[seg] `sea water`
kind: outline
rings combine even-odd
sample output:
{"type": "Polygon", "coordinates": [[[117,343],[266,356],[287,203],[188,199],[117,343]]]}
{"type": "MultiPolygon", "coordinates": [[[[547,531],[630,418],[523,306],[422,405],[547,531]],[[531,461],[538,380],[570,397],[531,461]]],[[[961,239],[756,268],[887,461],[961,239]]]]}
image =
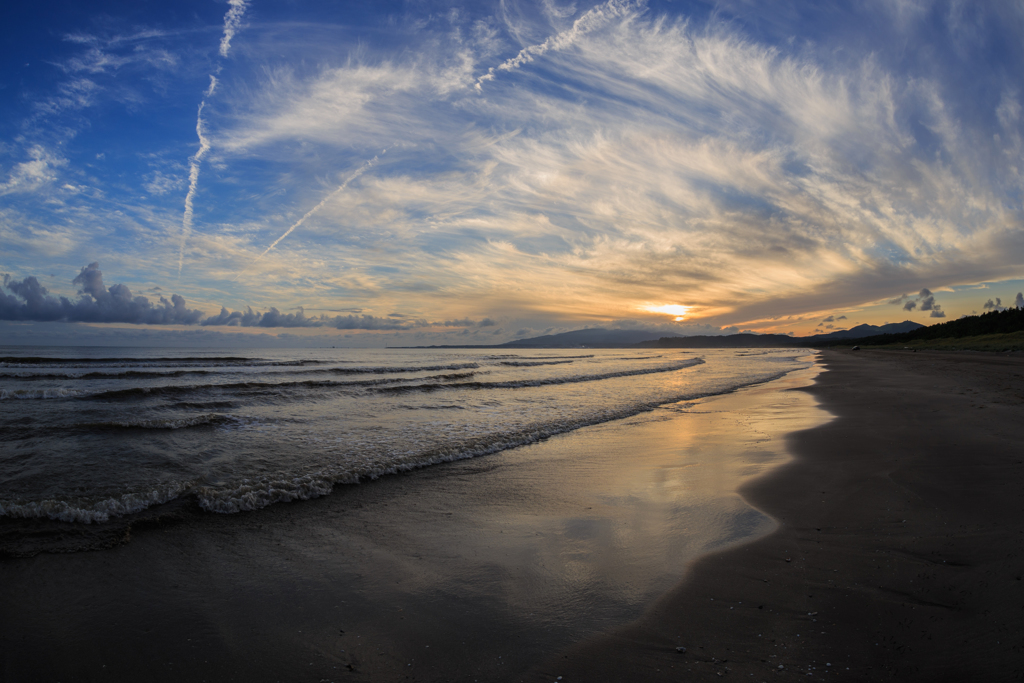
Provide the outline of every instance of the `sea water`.
{"type": "Polygon", "coordinates": [[[329,494],[335,486],[459,459],[484,456],[594,424],[625,418],[669,404],[723,393],[778,377],[809,365],[804,349],[733,350],[533,349],[296,349],[222,350],[115,348],[0,347],[0,516],[42,518],[79,523],[101,522],[189,496],[210,513],[230,513],[329,494]]]}

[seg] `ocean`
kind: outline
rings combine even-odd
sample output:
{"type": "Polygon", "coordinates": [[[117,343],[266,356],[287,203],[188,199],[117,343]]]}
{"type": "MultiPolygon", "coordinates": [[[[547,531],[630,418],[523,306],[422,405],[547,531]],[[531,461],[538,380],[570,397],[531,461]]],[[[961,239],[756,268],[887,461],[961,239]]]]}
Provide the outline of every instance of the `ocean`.
{"type": "Polygon", "coordinates": [[[536,442],[555,435],[772,380],[811,364],[805,349],[663,351],[610,349],[293,349],[223,350],[56,347],[0,347],[0,516],[96,524],[189,498],[207,513],[235,513],[329,494],[333,489],[389,474],[490,454],[536,442]]]}

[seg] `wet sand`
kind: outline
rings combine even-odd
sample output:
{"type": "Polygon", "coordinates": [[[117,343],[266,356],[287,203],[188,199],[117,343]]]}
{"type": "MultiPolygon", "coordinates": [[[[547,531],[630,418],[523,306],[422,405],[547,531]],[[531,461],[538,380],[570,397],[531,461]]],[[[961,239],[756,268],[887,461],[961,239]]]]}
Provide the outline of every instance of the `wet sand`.
{"type": "Polygon", "coordinates": [[[532,672],[529,680],[600,681],[718,680],[725,675],[737,680],[962,681],[1012,681],[1024,676],[1024,357],[976,353],[941,354],[873,351],[823,353],[828,370],[809,391],[838,419],[790,438],[795,460],[742,487],[743,497],[781,522],[779,530],[759,541],[699,559],[682,584],[664,596],[637,622],[559,653],[532,672]]]}
{"type": "MultiPolygon", "coordinates": [[[[565,434],[536,445],[335,490],[329,497],[236,515],[200,514],[182,505],[97,538],[124,543],[108,549],[68,554],[45,553],[0,559],[0,678],[4,680],[488,681],[521,680],[553,654],[632,621],[677,584],[694,558],[771,533],[777,523],[742,500],[736,489],[789,459],[785,435],[829,420],[807,392],[789,390],[813,382],[813,368],[775,382],[565,434]]],[[[72,537],[42,533],[40,545],[55,548],[72,537]]]]}

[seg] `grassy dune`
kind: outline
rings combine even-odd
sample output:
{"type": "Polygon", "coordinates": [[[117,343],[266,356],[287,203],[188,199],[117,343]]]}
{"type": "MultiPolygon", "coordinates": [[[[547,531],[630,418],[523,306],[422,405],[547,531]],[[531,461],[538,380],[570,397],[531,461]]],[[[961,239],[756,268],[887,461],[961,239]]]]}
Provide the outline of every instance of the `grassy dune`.
{"type": "Polygon", "coordinates": [[[1024,330],[1006,333],[991,334],[952,338],[920,339],[875,346],[871,348],[938,350],[950,351],[955,350],[988,351],[1024,351],[1024,330]]]}

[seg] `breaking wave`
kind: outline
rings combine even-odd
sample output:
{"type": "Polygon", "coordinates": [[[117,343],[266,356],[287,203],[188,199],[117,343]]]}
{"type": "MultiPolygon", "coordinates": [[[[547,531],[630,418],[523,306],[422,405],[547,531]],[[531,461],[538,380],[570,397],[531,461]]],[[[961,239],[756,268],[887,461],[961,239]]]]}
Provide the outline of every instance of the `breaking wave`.
{"type": "Polygon", "coordinates": [[[0,516],[20,518],[41,518],[64,522],[87,523],[99,523],[108,521],[112,517],[118,517],[139,512],[156,505],[166,503],[179,497],[192,487],[191,482],[178,482],[153,487],[145,491],[127,493],[94,501],[54,498],[25,502],[0,500],[0,516]]]}
{"type": "Polygon", "coordinates": [[[73,523],[102,523],[176,501],[208,512],[231,513],[325,495],[336,486],[536,443],[549,437],[778,377],[798,367],[792,356],[740,357],[711,353],[715,365],[689,353],[631,355],[623,350],[582,354],[532,355],[451,351],[260,351],[258,355],[170,355],[166,350],[152,356],[87,358],[79,351],[62,358],[0,356],[0,429],[6,449],[0,463],[0,517],[40,518],[73,523]]]}
{"type": "Polygon", "coordinates": [[[73,426],[78,429],[97,430],[112,429],[174,430],[208,426],[216,426],[238,423],[240,419],[229,415],[210,413],[212,414],[197,415],[185,417],[157,419],[132,419],[83,423],[79,423],[73,426]]]}
{"type": "Polygon", "coordinates": [[[390,393],[418,391],[435,391],[445,389],[496,389],[538,387],[597,381],[615,378],[672,372],[702,364],[703,359],[695,358],[679,363],[656,367],[586,375],[578,375],[517,380],[487,382],[427,383],[378,388],[377,391],[390,393]]]}
{"type": "Polygon", "coordinates": [[[85,395],[89,392],[82,390],[77,390],[60,387],[58,388],[18,390],[0,389],[0,400],[25,400],[48,399],[66,399],[85,395]]]}

